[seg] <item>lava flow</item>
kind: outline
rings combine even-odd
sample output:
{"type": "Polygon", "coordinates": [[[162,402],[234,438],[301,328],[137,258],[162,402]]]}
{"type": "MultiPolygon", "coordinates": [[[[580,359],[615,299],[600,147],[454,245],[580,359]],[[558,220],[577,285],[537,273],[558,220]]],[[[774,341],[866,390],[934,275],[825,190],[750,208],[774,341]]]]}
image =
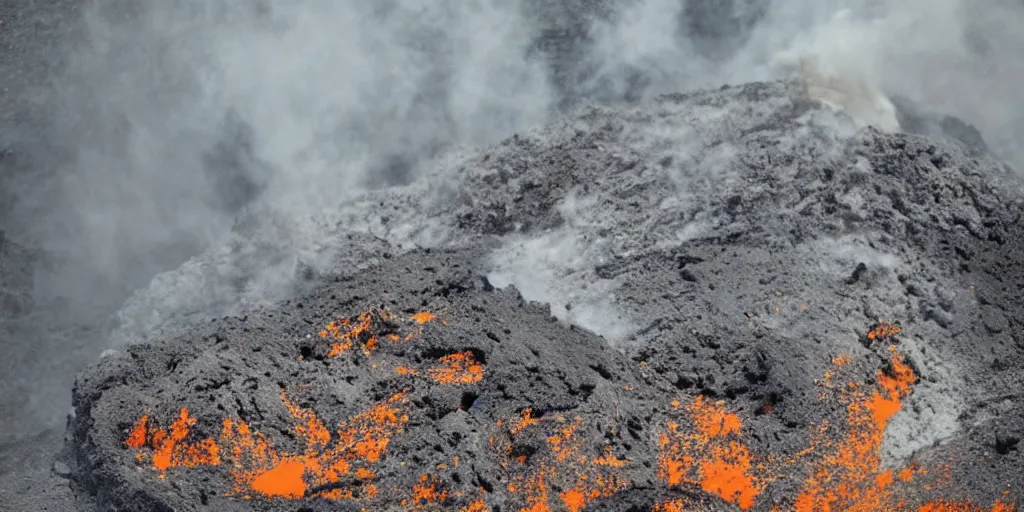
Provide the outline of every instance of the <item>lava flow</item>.
{"type": "MultiPolygon", "coordinates": [[[[689,484],[699,486],[704,492],[715,495],[745,510],[752,508],[758,495],[764,490],[767,480],[759,475],[754,459],[741,438],[742,423],[739,417],[726,411],[722,403],[713,403],[700,396],[685,409],[690,415],[690,424],[686,429],[679,422],[670,421],[658,441],[661,453],[659,458],[660,476],[670,486],[689,484]]],[[[673,407],[681,407],[680,402],[674,402],[673,407]]]]}
{"type": "Polygon", "coordinates": [[[371,482],[375,476],[371,466],[380,461],[391,440],[408,423],[408,415],[401,410],[407,400],[404,393],[400,393],[341,423],[335,431],[330,431],[313,411],[296,406],[282,390],[281,397],[295,420],[293,431],[306,447],[301,453],[292,453],[276,448],[263,433],[253,430],[244,420],[223,419],[219,439],[208,438],[196,443],[187,442],[194,420],[185,409],[168,430],[156,428],[147,415],[143,416],[132,430],[127,445],[138,450],[137,457],[140,462],[149,460],[163,477],[170,468],[227,465],[234,487],[232,494],[248,498],[257,495],[294,499],[317,496],[334,499],[370,498],[378,492],[371,482]],[[358,490],[336,487],[345,476],[352,476],[360,485],[358,490]]]}
{"type": "MultiPolygon", "coordinates": [[[[702,509],[712,499],[745,510],[812,512],[1014,512],[1016,505],[1004,497],[987,506],[952,500],[912,501],[924,491],[932,497],[941,490],[934,475],[942,475],[941,468],[925,468],[915,463],[902,468],[882,468],[881,451],[885,430],[919,379],[904,357],[891,345],[886,367],[876,372],[872,385],[857,380],[851,355],[837,355],[819,385],[819,401],[839,418],[810,426],[810,445],[796,454],[756,454],[740,413],[730,411],[727,403],[702,396],[674,399],[666,408],[667,419],[650,440],[656,460],[629,460],[613,441],[600,446],[586,440],[600,437],[593,417],[523,409],[518,417],[492,425],[488,456],[498,461],[506,477],[500,489],[520,504],[519,512],[583,511],[634,486],[633,478],[647,466],[663,487],[677,492],[677,496],[652,505],[654,511],[673,512],[702,509]],[[772,504],[762,498],[779,482],[797,491],[786,497],[775,492],[772,504]]],[[[232,487],[228,495],[242,498],[355,500],[369,505],[379,500],[400,502],[405,510],[429,510],[436,506],[472,512],[490,511],[486,500],[495,490],[454,485],[432,473],[420,473],[411,489],[402,490],[378,477],[381,472],[394,475],[395,466],[383,466],[391,442],[422,419],[412,420],[408,390],[399,392],[330,427],[314,409],[299,404],[282,388],[280,398],[291,417],[291,437],[302,449],[284,450],[271,441],[271,437],[238,418],[199,418],[182,408],[164,429],[151,414],[142,415],[123,441],[140,463],[149,463],[161,478],[197,467],[223,467],[232,487]]],[[[483,356],[465,349],[425,361],[383,362],[384,355],[375,356],[373,368],[391,367],[390,376],[411,386],[467,386],[482,383],[486,375],[483,356]]],[[[379,338],[404,343],[415,335],[400,335],[393,316],[381,311],[329,323],[320,337],[332,339],[333,349],[361,344],[369,355],[379,338]]],[[[887,323],[884,332],[873,330],[875,340],[888,339],[900,331],[887,323]]],[[[422,312],[411,319],[420,326],[437,318],[422,312]]]]}
{"type": "Polygon", "coordinates": [[[509,492],[520,497],[527,505],[520,512],[548,512],[562,508],[571,512],[584,511],[589,504],[597,500],[610,497],[630,487],[631,483],[616,471],[628,465],[630,461],[618,459],[609,446],[602,452],[588,454],[579,437],[580,432],[585,426],[582,418],[577,417],[570,421],[562,415],[535,417],[532,410],[526,410],[498,439],[492,438],[491,445],[506,455],[504,465],[517,475],[506,486],[509,492]],[[524,445],[523,436],[531,439],[538,436],[543,438],[543,449],[531,454],[519,453],[519,446],[524,445]],[[538,427],[543,424],[550,426],[550,431],[538,427]]]}

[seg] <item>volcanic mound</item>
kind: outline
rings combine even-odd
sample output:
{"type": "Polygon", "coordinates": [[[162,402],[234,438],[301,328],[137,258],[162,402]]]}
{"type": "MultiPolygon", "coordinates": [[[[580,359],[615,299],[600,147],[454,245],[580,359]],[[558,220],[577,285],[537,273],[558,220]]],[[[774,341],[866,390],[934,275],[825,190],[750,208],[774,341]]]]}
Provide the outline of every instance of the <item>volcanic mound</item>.
{"type": "Polygon", "coordinates": [[[801,83],[776,81],[670,96],[636,107],[586,108],[575,116],[479,152],[465,153],[406,187],[377,192],[341,208],[329,222],[334,270],[307,277],[298,297],[272,306],[225,307],[245,302],[245,282],[259,281],[258,268],[204,274],[223,254],[202,256],[135,296],[123,314],[130,329],[167,333],[108,356],[79,376],[67,450],[77,492],[112,510],[457,510],[470,511],[713,510],[880,511],[1013,510],[1021,500],[1024,464],[1018,445],[1024,430],[1024,320],[1020,291],[1024,285],[1024,187],[1005,165],[989,157],[970,129],[895,103],[903,129],[932,130],[928,136],[881,132],[817,101],[801,83]],[[196,302],[185,306],[166,295],[168,283],[179,283],[196,302]]]}

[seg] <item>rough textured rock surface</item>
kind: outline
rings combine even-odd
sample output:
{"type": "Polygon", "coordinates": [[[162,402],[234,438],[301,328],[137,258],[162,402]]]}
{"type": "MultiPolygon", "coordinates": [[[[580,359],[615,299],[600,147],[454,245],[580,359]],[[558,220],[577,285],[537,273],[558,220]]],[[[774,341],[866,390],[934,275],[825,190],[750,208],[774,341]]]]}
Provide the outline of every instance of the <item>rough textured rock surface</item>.
{"type": "MultiPolygon", "coordinates": [[[[544,420],[544,433],[575,426],[575,418],[584,418],[577,435],[579,455],[601,457],[606,446],[614,448],[617,456],[653,459],[651,443],[636,443],[622,426],[628,421],[647,436],[654,408],[640,406],[653,394],[636,367],[592,333],[560,326],[541,305],[527,303],[512,290],[495,290],[481,276],[473,252],[416,252],[383,265],[379,270],[324,286],[308,297],[279,308],[213,322],[183,338],[131,347],[124,356],[112,357],[82,376],[76,391],[75,453],[84,488],[99,490],[103,502],[126,508],[184,510],[203,502],[217,511],[250,506],[225,496],[234,483],[209,473],[206,484],[181,488],[174,469],[151,490],[154,473],[139,470],[134,459],[110,464],[124,456],[124,432],[134,421],[126,411],[149,411],[151,418],[173,418],[182,406],[200,421],[190,435],[213,434],[224,418],[246,421],[279,449],[301,454],[305,448],[290,430],[291,417],[281,397],[284,392],[294,404],[312,409],[329,426],[397,396],[393,410],[401,419],[401,434],[388,436],[387,455],[378,462],[361,454],[352,456],[352,472],[358,465],[377,474],[380,507],[414,499],[413,491],[423,473],[439,477],[438,494],[448,488],[452,502],[474,502],[478,489],[494,489],[508,484],[508,470],[502,467],[503,457],[545,458],[544,435],[512,439],[502,423],[512,427],[525,416],[544,420]],[[333,336],[309,336],[324,327],[323,319],[338,318],[375,310],[391,312],[392,322],[374,320],[375,347],[367,346],[368,338],[355,339],[355,347],[331,357],[333,336]],[[472,371],[441,376],[443,357],[468,352],[479,366],[479,382],[472,371]],[[410,318],[420,311],[434,311],[438,317],[421,325],[410,318]],[[398,342],[386,339],[390,333],[402,336],[398,342]],[[625,386],[639,398],[625,398],[625,386]],[[495,445],[508,445],[508,453],[495,445]]],[[[630,480],[655,480],[651,467],[629,471],[630,480]]],[[[337,510],[332,500],[320,499],[309,510],[337,510]]],[[[267,505],[271,509],[291,510],[293,505],[286,501],[267,505]]],[[[560,477],[570,483],[578,476],[573,470],[560,477]]],[[[322,460],[348,459],[327,453],[322,460]]]]}
{"type": "Polygon", "coordinates": [[[168,334],[110,356],[83,374],[76,385],[68,463],[79,493],[117,510],[429,510],[672,510],[674,506],[713,510],[823,509],[914,510],[923,505],[971,501],[983,510],[1020,501],[1024,463],[1020,453],[1023,346],[1021,303],[1024,194],[1020,181],[960,131],[943,132],[948,141],[857,128],[856,120],[815,103],[800,84],[778,81],[665,97],[635,108],[597,108],[459,159],[406,187],[371,194],[336,213],[337,237],[321,244],[338,263],[333,276],[311,276],[299,300],[233,312],[229,282],[248,273],[203,272],[221,256],[205,255],[136,294],[127,311],[153,312],[144,330],[164,325],[168,334]],[[188,309],[166,290],[194,289],[188,309]]]}
{"type": "MultiPolygon", "coordinates": [[[[377,25],[357,15],[353,27],[374,41],[411,36],[409,51],[430,70],[414,80],[394,79],[394,60],[360,79],[401,86],[423,79],[412,98],[359,102],[355,118],[312,107],[315,117],[357,127],[339,141],[372,152],[367,174],[351,180],[345,164],[328,166],[337,188],[287,162],[279,168],[306,193],[262,194],[272,173],[244,105],[200,102],[178,87],[199,71],[193,58],[221,41],[240,41],[228,27],[193,23],[200,1],[164,3],[36,0],[0,4],[0,233],[0,328],[0,510],[181,510],[492,509],[647,510],[824,509],[831,490],[847,497],[831,509],[897,510],[928,502],[941,512],[969,499],[982,511],[1020,499],[1022,462],[1020,185],[987,151],[1015,156],[1014,33],[998,29],[1016,14],[1002,5],[958,13],[954,31],[907,4],[914,23],[943,27],[937,45],[905,44],[901,30],[881,52],[897,91],[973,117],[983,131],[900,97],[891,99],[901,134],[857,129],[872,121],[824,109],[797,83],[758,84],[654,99],[652,95],[762,77],[761,62],[727,64],[747,42],[760,51],[770,2],[759,0],[491,2],[522,7],[521,40],[467,22],[377,25]],[[453,24],[523,52],[527,74],[512,80],[505,60],[482,57],[465,69],[444,47],[484,48],[447,33],[453,24]],[[595,108],[481,151],[439,156],[450,144],[491,142],[512,133],[509,119],[547,119],[591,103],[634,108],[595,108]],[[355,339],[317,337],[338,315],[358,315],[386,306],[355,339]],[[137,343],[87,371],[75,391],[77,413],[64,437],[72,379],[105,348],[137,343]],[[467,73],[483,107],[475,111],[451,78],[467,73]],[[198,225],[146,214],[197,211],[198,225]],[[403,186],[351,198],[350,185],[403,186]],[[131,145],[145,138],[157,157],[138,161],[131,145]],[[416,170],[438,156],[443,165],[426,177],[416,170]],[[199,29],[182,45],[177,21],[199,29]],[[424,310],[438,317],[420,326],[412,316],[424,310]],[[926,79],[903,82],[905,65],[926,79]],[[388,335],[414,336],[407,344],[391,344],[388,335]],[[239,421],[266,437],[241,435],[239,421]],[[93,186],[94,200],[73,200],[93,186]],[[346,449],[361,428],[368,437],[346,449]],[[126,117],[143,123],[126,131],[126,117]]],[[[883,94],[839,82],[848,105],[888,106],[883,94]]],[[[286,61],[303,71],[325,69],[314,54],[286,61]]],[[[805,13],[792,12],[780,31],[795,32],[805,13]]],[[[309,2],[319,14],[339,8],[332,2],[309,2]]],[[[298,30],[299,46],[324,35],[298,30]]],[[[294,103],[305,105],[324,94],[298,94],[294,103]]],[[[252,69],[265,69],[264,52],[258,52],[252,69]]],[[[352,40],[332,22],[323,30],[352,40]]],[[[256,82],[242,70],[242,90],[256,82]]]]}

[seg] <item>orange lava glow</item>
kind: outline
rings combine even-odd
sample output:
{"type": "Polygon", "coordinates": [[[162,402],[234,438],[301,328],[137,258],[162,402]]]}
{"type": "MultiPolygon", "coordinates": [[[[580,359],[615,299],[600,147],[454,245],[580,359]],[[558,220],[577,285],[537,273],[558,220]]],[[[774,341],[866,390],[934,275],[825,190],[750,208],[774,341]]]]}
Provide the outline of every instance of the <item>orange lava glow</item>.
{"type": "MultiPolygon", "coordinates": [[[[346,353],[359,344],[366,355],[370,354],[376,349],[382,338],[387,341],[396,343],[410,341],[415,337],[416,333],[408,333],[404,338],[396,333],[389,330],[394,321],[394,316],[386,311],[378,310],[364,312],[355,317],[345,317],[327,324],[319,333],[320,339],[328,339],[332,341],[331,347],[327,357],[334,358],[346,353]],[[389,328],[381,328],[387,324],[389,328]]],[[[437,318],[432,313],[424,311],[411,316],[410,319],[421,326],[437,318]]]]}
{"type": "MultiPolygon", "coordinates": [[[[514,422],[511,428],[511,433],[514,435],[533,425],[539,424],[539,420],[533,417],[533,413],[532,409],[526,409],[522,411],[522,417],[514,422]]],[[[501,424],[499,421],[499,427],[501,424]]]]}
{"type": "MultiPolygon", "coordinates": [[[[835,433],[825,429],[814,442],[814,451],[821,454],[794,505],[796,512],[822,512],[856,510],[885,510],[904,506],[895,502],[893,486],[896,481],[893,471],[881,471],[881,446],[885,430],[891,417],[901,409],[901,400],[909,395],[917,376],[892,348],[890,373],[878,372],[878,389],[867,391],[857,384],[843,388],[838,399],[846,403],[847,413],[846,425],[835,433]]],[[[901,479],[912,479],[912,473],[901,472],[901,479]]]]}
{"type": "Polygon", "coordinates": [[[418,483],[413,486],[412,498],[402,501],[401,505],[410,511],[418,511],[423,510],[432,505],[439,505],[448,500],[449,494],[441,485],[440,480],[436,475],[424,474],[418,478],[418,483]]]}
{"type": "Polygon", "coordinates": [[[686,505],[688,504],[681,499],[675,499],[673,500],[668,500],[657,504],[652,508],[652,512],[686,512],[686,505]]]}
{"type": "Polygon", "coordinates": [[[436,319],[436,316],[429,312],[423,311],[424,312],[417,313],[411,317],[414,321],[421,325],[429,322],[436,319]]]}
{"type": "Polygon", "coordinates": [[[373,352],[378,342],[376,336],[371,333],[375,320],[386,321],[390,319],[390,315],[386,312],[377,312],[369,311],[360,314],[355,318],[346,317],[339,320],[330,322],[318,335],[322,338],[329,338],[333,340],[330,352],[327,357],[332,358],[337,357],[354,347],[356,342],[361,342],[366,352],[373,352]]]}
{"type": "Polygon", "coordinates": [[[902,329],[898,324],[889,322],[879,321],[867,334],[868,340],[873,341],[883,340],[894,335],[901,333],[902,329]]]}
{"type": "MultiPolygon", "coordinates": [[[[1007,512],[1015,509],[1014,505],[1001,501],[989,508],[966,502],[936,501],[915,507],[907,503],[900,490],[929,472],[915,465],[894,470],[884,470],[881,466],[881,448],[885,430],[893,416],[902,409],[902,400],[910,395],[917,376],[894,347],[889,347],[890,359],[889,368],[876,374],[877,383],[872,390],[855,382],[839,389],[836,398],[840,403],[845,403],[847,415],[845,425],[838,426],[822,425],[808,452],[818,456],[800,494],[796,498],[793,509],[797,512],[952,512],[1007,512]]],[[[899,332],[899,328],[883,323],[889,330],[885,336],[899,332]]],[[[846,365],[834,362],[838,369],[846,365]]],[[[927,489],[935,485],[923,485],[927,489]]]]}
{"type": "Polygon", "coordinates": [[[220,448],[213,439],[204,439],[197,442],[186,442],[191,427],[197,422],[184,407],[168,429],[157,428],[151,421],[149,415],[143,415],[133,427],[125,444],[140,451],[137,458],[142,462],[148,458],[156,469],[162,472],[172,468],[220,464],[220,448]]]}
{"type": "Polygon", "coordinates": [[[295,421],[294,430],[296,436],[305,446],[303,453],[290,453],[276,449],[265,435],[250,428],[247,423],[226,418],[223,422],[219,440],[205,439],[196,443],[188,443],[189,429],[197,422],[183,409],[179,418],[165,431],[146,426],[151,423],[148,415],[142,417],[131,432],[126,445],[138,449],[143,461],[148,454],[154,467],[161,471],[176,467],[218,466],[227,459],[234,486],[233,494],[249,497],[254,494],[270,498],[295,499],[314,496],[336,499],[372,498],[378,492],[370,481],[375,478],[374,472],[364,466],[379,462],[393,436],[402,430],[409,417],[399,409],[408,400],[403,393],[396,394],[386,401],[348,419],[333,434],[314,412],[297,406],[282,392],[281,398],[295,421]],[[360,482],[359,489],[337,487],[342,477],[353,474],[360,482]],[[148,443],[139,444],[143,431],[148,443]]]}
{"type": "Polygon", "coordinates": [[[919,507],[917,512],[1014,512],[1016,509],[1015,505],[1002,501],[998,501],[989,508],[979,506],[965,502],[937,501],[919,507]]]}
{"type": "Polygon", "coordinates": [[[520,508],[520,512],[550,512],[549,497],[550,493],[549,482],[555,475],[555,471],[542,462],[538,468],[524,476],[517,477],[506,487],[510,493],[522,495],[526,503],[525,507],[520,508]]]}
{"type": "Polygon", "coordinates": [[[699,486],[703,491],[717,496],[745,510],[752,508],[758,495],[763,491],[766,482],[756,475],[754,462],[749,450],[740,438],[741,421],[739,417],[726,411],[721,403],[713,403],[700,396],[687,408],[692,426],[685,429],[677,422],[668,422],[667,431],[660,436],[659,476],[670,486],[690,484],[699,486]]]}
{"type": "Polygon", "coordinates": [[[837,367],[841,368],[847,365],[852,362],[852,358],[848,355],[844,354],[840,354],[832,359],[832,364],[837,367]]]}
{"type": "Polygon", "coordinates": [[[445,384],[468,384],[480,382],[483,379],[484,367],[481,363],[477,362],[472,352],[468,351],[445,356],[440,359],[442,367],[428,370],[429,376],[438,383],[445,384]]]}
{"type": "MultiPolygon", "coordinates": [[[[817,427],[810,446],[779,466],[756,460],[740,439],[742,423],[739,417],[726,411],[722,403],[713,403],[700,396],[684,409],[689,415],[688,422],[669,422],[660,439],[659,475],[669,486],[692,485],[746,510],[753,508],[760,494],[775,478],[768,475],[808,474],[788,509],[798,512],[1007,512],[1015,510],[1014,504],[1000,500],[990,508],[966,502],[936,501],[917,506],[907,503],[902,490],[922,489],[933,491],[941,487],[934,484],[910,486],[929,472],[915,465],[893,470],[883,470],[881,466],[881,448],[885,430],[891,419],[902,407],[902,402],[911,392],[917,376],[894,347],[890,347],[890,361],[887,369],[876,373],[876,384],[869,386],[854,381],[838,387],[832,380],[853,360],[844,354],[833,359],[833,368],[820,383],[828,391],[818,396],[823,400],[831,397],[845,408],[845,421],[836,425],[825,424],[817,427]]],[[[669,512],[703,508],[681,498],[660,503],[654,510],[669,512]]],[[[672,401],[673,408],[682,408],[682,402],[672,401]]]]}
{"type": "Polygon", "coordinates": [[[605,449],[604,454],[591,460],[594,465],[606,466],[616,468],[620,468],[628,465],[628,461],[619,459],[613,454],[610,446],[605,449]]]}
{"type": "Polygon", "coordinates": [[[126,445],[132,448],[141,448],[146,445],[148,437],[148,428],[149,415],[145,414],[139,419],[131,431],[128,438],[125,442],[126,445]]]}
{"type": "Polygon", "coordinates": [[[306,466],[301,460],[286,460],[253,478],[250,484],[252,489],[268,497],[279,497],[291,499],[298,499],[304,497],[308,488],[304,478],[306,466]]]}
{"type": "Polygon", "coordinates": [[[232,453],[234,463],[233,476],[236,494],[247,496],[254,492],[265,497],[290,499],[317,496],[335,500],[372,498],[378,491],[372,483],[374,472],[366,467],[380,461],[392,437],[402,430],[409,417],[400,410],[408,400],[402,392],[379,404],[342,422],[333,434],[329,432],[314,412],[294,406],[282,393],[282,398],[295,420],[294,432],[306,447],[304,453],[287,453],[275,449],[262,434],[252,432],[245,423],[225,420],[221,438],[222,445],[232,453]],[[344,476],[353,475],[359,480],[355,487],[341,488],[339,484],[344,476]]]}
{"type": "Polygon", "coordinates": [[[460,512],[490,512],[491,509],[489,508],[483,498],[479,498],[468,505],[460,509],[460,512]]]}
{"type": "MultiPolygon", "coordinates": [[[[826,421],[812,427],[809,446],[798,452],[759,457],[746,433],[744,410],[701,396],[671,400],[662,429],[641,442],[657,443],[657,460],[628,460],[615,454],[637,454],[605,440],[609,418],[574,417],[526,408],[519,416],[490,425],[490,445],[506,475],[498,492],[511,494],[520,512],[582,511],[633,486],[626,471],[648,468],[676,494],[651,508],[657,512],[707,511],[710,500],[743,510],[810,512],[1015,512],[1017,505],[1004,499],[987,506],[953,500],[922,501],[943,497],[942,469],[915,465],[883,470],[881,450],[886,429],[919,378],[895,347],[889,347],[888,364],[869,385],[864,383],[863,365],[855,364],[851,355],[838,354],[818,386],[826,421]],[[769,487],[785,479],[787,492],[769,487]]],[[[195,417],[185,407],[165,419],[146,412],[124,434],[124,445],[162,478],[199,466],[221,468],[228,495],[242,499],[289,500],[321,499],[357,501],[366,510],[376,510],[377,500],[401,504],[401,511],[456,510],[463,512],[490,512],[483,489],[466,489],[435,473],[459,468],[460,458],[428,463],[432,473],[407,462],[381,469],[390,445],[410,424],[411,397],[403,390],[341,421],[327,422],[297,394],[280,390],[281,408],[271,414],[291,416],[290,432],[264,428],[262,432],[236,417],[195,417]],[[402,486],[378,481],[378,473],[385,479],[398,467],[413,471],[402,486]]],[[[394,353],[381,349],[370,366],[386,373],[389,380],[409,381],[408,389],[469,385],[484,381],[485,366],[471,350],[450,354],[432,362],[397,361],[394,353]]],[[[401,332],[387,312],[369,312],[328,324],[319,337],[331,339],[333,358],[359,345],[368,356],[380,340],[397,343],[409,341],[414,335],[401,332]]],[[[899,325],[880,322],[867,337],[879,341],[899,332],[899,325]]],[[[413,332],[437,318],[424,311],[405,321],[413,332]]],[[[494,498],[495,507],[511,498],[507,495],[494,498]]]]}
{"type": "MultiPolygon", "coordinates": [[[[584,426],[582,418],[576,417],[571,423],[559,416],[550,420],[560,425],[545,437],[547,452],[543,455],[533,455],[541,460],[531,465],[525,474],[521,473],[514,477],[507,487],[509,492],[520,496],[526,504],[519,512],[547,512],[564,509],[573,512],[582,512],[594,501],[612,496],[630,486],[629,481],[616,474],[615,470],[625,466],[630,462],[616,458],[610,448],[606,448],[602,454],[591,458],[584,455],[582,442],[577,436],[584,426]]],[[[540,425],[545,418],[531,418],[532,411],[524,411],[522,419],[513,423],[509,431],[508,443],[514,443],[516,435],[523,435],[526,429],[540,425]]],[[[527,464],[525,457],[509,457],[518,466],[527,464]]],[[[506,453],[511,452],[511,444],[506,448],[506,453]]]]}
{"type": "Polygon", "coordinates": [[[394,369],[400,376],[419,375],[420,372],[410,368],[403,366],[398,366],[394,369]]]}

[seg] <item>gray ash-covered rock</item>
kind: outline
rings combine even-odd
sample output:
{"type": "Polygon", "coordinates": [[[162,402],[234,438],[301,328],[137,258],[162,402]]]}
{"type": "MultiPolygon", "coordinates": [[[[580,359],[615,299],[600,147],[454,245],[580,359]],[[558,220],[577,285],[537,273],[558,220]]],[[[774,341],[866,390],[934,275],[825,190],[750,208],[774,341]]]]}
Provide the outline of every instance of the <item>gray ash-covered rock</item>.
{"type": "Polygon", "coordinates": [[[229,251],[209,253],[137,293],[123,313],[125,337],[163,327],[167,334],[109,357],[84,374],[76,387],[71,466],[79,493],[122,510],[464,509],[469,510],[670,510],[676,506],[712,510],[900,509],[930,503],[971,501],[984,509],[1021,499],[1021,377],[1024,349],[1021,303],[1024,190],[1019,179],[960,131],[945,133],[950,142],[865,128],[845,113],[822,105],[799,83],[777,81],[667,97],[633,108],[587,108],[570,118],[475,153],[462,154],[409,186],[375,192],[315,219],[331,236],[313,240],[282,226],[288,243],[308,244],[291,253],[270,243],[264,250],[282,253],[287,269],[303,267],[286,256],[303,252],[337,262],[331,273],[310,273],[290,303],[245,307],[259,264],[237,266],[229,251]]]}
{"type": "Polygon", "coordinates": [[[795,84],[753,84],[698,94],[666,97],[651,105],[631,110],[592,109],[549,130],[511,140],[463,168],[465,205],[457,208],[457,226],[486,234],[511,232],[492,256],[494,281],[513,283],[529,298],[551,303],[555,315],[605,335],[640,359],[666,359],[654,365],[685,387],[696,386],[712,396],[738,396],[744,387],[729,389],[720,375],[745,375],[759,351],[783,352],[807,361],[798,374],[779,379],[798,390],[823,372],[830,356],[840,352],[868,353],[868,348],[848,346],[850,337],[876,319],[900,319],[915,336],[905,341],[926,379],[913,414],[901,416],[899,430],[912,432],[890,444],[894,456],[901,457],[958,431],[957,418],[971,402],[1018,385],[1008,370],[1021,361],[1019,340],[1012,339],[1020,301],[1012,295],[1020,278],[1019,218],[1024,211],[1020,182],[1004,165],[959,144],[941,144],[917,136],[856,129],[852,120],[822,109],[795,84]]]}
{"type": "MultiPolygon", "coordinates": [[[[294,510],[294,499],[307,498],[306,510],[353,510],[408,506],[467,507],[492,492],[491,507],[503,502],[502,489],[510,484],[510,464],[549,459],[565,466],[556,478],[568,488],[575,486],[581,457],[654,460],[652,391],[635,366],[592,333],[559,325],[541,305],[527,303],[513,290],[494,290],[479,273],[477,252],[418,252],[390,261],[377,271],[322,286],[312,295],[275,308],[211,322],[183,337],[130,347],[124,355],[108,358],[82,375],[75,391],[76,417],[72,425],[74,461],[82,490],[96,493],[102,503],[127,510],[248,510],[254,505],[240,496],[278,493],[279,500],[265,502],[259,509],[294,510]],[[159,457],[183,408],[195,422],[162,463],[159,457]],[[273,447],[246,445],[237,427],[227,435],[224,420],[243,423],[273,447]],[[310,483],[297,492],[287,477],[288,458],[304,465],[310,483]],[[251,477],[282,466],[276,483],[251,477]],[[217,463],[201,439],[214,439],[220,449],[217,463]],[[144,465],[127,451],[126,442],[146,454],[144,465]],[[548,438],[565,431],[565,446],[549,445],[548,438]],[[572,450],[571,460],[560,460],[556,449],[572,450]],[[321,442],[313,422],[330,432],[321,442]],[[232,443],[248,453],[231,454],[232,443]],[[348,422],[351,432],[331,426],[348,422]]],[[[653,468],[640,466],[615,477],[654,484],[653,468]]],[[[523,485],[533,485],[525,468],[523,485]]],[[[594,464],[595,476],[605,467],[594,464]]]]}

